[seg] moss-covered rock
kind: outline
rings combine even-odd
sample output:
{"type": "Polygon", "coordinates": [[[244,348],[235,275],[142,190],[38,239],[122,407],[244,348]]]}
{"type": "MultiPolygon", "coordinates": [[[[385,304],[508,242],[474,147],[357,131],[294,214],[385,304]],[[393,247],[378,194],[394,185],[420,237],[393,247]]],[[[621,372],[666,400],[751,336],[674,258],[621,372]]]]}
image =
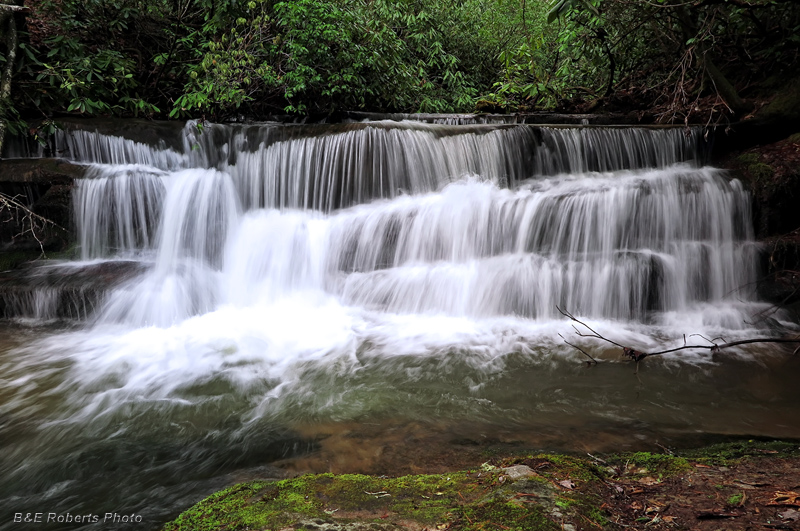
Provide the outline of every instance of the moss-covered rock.
{"type": "Polygon", "coordinates": [[[662,480],[690,470],[691,466],[687,460],[683,457],[667,454],[644,452],[637,452],[629,454],[622,454],[612,459],[612,462],[618,465],[622,473],[635,478],[639,478],[650,477],[658,480],[662,480]]]}
{"type": "Polygon", "coordinates": [[[769,457],[786,458],[800,457],[800,446],[796,442],[778,441],[765,441],[749,440],[724,443],[714,445],[698,449],[693,449],[681,453],[687,459],[707,464],[727,466],[740,462],[744,459],[769,457]]]}
{"type": "MultiPolygon", "coordinates": [[[[504,469],[488,466],[482,469],[448,474],[408,476],[393,478],[346,474],[340,475],[327,474],[309,475],[279,481],[246,483],[228,488],[205,499],[165,526],[163,531],[207,531],[241,529],[265,530],[294,529],[340,530],[437,529],[451,528],[476,531],[494,525],[504,529],[527,531],[554,531],[582,518],[592,518],[597,522],[606,522],[598,508],[600,500],[586,484],[582,488],[558,485],[554,477],[568,478],[570,471],[580,471],[570,457],[561,463],[562,456],[552,456],[554,465],[547,476],[536,474],[513,481],[504,469]]],[[[529,459],[548,459],[540,455],[529,459]]]]}
{"type": "Polygon", "coordinates": [[[549,454],[497,457],[475,470],[447,474],[415,475],[393,478],[344,474],[307,475],[280,481],[259,481],[232,486],[201,501],[164,527],[164,531],[303,530],[328,531],[370,531],[425,530],[484,531],[488,530],[539,531],[635,528],[642,529],[677,527],[713,531],[714,520],[697,519],[698,513],[721,514],[734,508],[755,521],[773,522],[779,510],[771,501],[775,491],[795,484],[800,465],[800,446],[795,442],[738,441],[670,454],[643,452],[581,457],[549,454]],[[768,472],[769,483],[759,479],[768,472]]]}
{"type": "Polygon", "coordinates": [[[795,79],[785,85],[767,105],[762,108],[758,114],[758,118],[766,120],[774,120],[795,121],[800,120],[800,79],[795,79]]]}
{"type": "Polygon", "coordinates": [[[753,195],[754,223],[758,237],[763,238],[784,234],[800,227],[800,211],[796,206],[800,196],[800,144],[791,137],[777,143],[753,148],[732,158],[727,164],[745,184],[753,195]]]}

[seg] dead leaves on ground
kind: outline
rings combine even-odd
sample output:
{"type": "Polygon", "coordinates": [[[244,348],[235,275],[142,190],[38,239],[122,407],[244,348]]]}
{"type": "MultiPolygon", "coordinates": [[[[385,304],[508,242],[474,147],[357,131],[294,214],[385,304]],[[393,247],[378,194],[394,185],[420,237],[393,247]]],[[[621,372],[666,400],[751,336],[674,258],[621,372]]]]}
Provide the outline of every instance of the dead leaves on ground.
{"type": "Polygon", "coordinates": [[[777,491],[774,496],[773,500],[766,504],[772,506],[787,506],[800,507],[800,494],[793,491],[777,491]]]}

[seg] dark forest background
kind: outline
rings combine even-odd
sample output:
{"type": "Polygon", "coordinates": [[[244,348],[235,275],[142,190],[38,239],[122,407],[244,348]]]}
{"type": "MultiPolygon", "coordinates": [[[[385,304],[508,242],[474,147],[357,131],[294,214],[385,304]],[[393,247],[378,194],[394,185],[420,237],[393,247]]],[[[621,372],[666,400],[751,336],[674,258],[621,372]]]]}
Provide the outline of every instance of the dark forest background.
{"type": "Polygon", "coordinates": [[[653,122],[718,123],[748,115],[781,87],[791,83],[800,63],[800,3],[793,0],[445,0],[20,0],[0,7],[0,69],[3,73],[0,108],[4,124],[13,132],[47,132],[56,116],[66,114],[222,119],[260,118],[278,114],[329,114],[344,110],[387,112],[528,112],[540,110],[607,111],[647,114],[653,122]]]}

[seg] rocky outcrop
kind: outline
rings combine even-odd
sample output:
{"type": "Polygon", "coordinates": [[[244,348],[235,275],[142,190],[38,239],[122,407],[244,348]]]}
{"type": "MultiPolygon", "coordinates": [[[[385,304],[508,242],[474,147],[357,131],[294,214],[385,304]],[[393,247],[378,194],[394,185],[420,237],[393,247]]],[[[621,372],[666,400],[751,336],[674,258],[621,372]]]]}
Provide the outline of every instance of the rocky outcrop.
{"type": "Polygon", "coordinates": [[[143,272],[146,268],[141,263],[121,260],[84,265],[78,265],[57,261],[48,260],[29,263],[15,269],[0,272],[0,317],[6,318],[67,319],[86,319],[102,301],[108,291],[143,272]]]}
{"type": "Polygon", "coordinates": [[[800,141],[800,134],[795,134],[783,140],[763,146],[752,147],[744,151],[730,156],[723,163],[738,178],[743,181],[753,195],[753,217],[757,238],[763,242],[762,269],[764,276],[759,288],[762,297],[772,302],[787,303],[800,300],[800,228],[800,141]]]}
{"type": "Polygon", "coordinates": [[[0,263],[6,270],[23,261],[35,258],[43,252],[59,252],[68,247],[72,239],[70,206],[73,180],[84,175],[85,167],[58,159],[14,159],[0,161],[0,199],[5,199],[0,206],[1,221],[0,226],[0,263]]]}

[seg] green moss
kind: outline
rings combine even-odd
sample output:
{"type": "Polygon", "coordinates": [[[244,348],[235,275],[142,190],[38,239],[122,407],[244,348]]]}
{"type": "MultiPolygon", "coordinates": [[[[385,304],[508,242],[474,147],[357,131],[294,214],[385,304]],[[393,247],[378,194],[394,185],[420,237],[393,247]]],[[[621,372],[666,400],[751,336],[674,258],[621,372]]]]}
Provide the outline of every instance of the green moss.
{"type": "Polygon", "coordinates": [[[24,263],[40,259],[72,259],[78,256],[77,246],[73,246],[63,251],[57,252],[47,252],[43,257],[41,250],[36,248],[31,249],[6,251],[0,252],[0,271],[8,271],[16,268],[24,263]]]}
{"type": "Polygon", "coordinates": [[[573,500],[566,498],[559,498],[555,500],[555,505],[561,509],[566,510],[568,509],[575,504],[574,500],[573,500]]]}
{"type": "Polygon", "coordinates": [[[788,141],[792,143],[800,143],[800,133],[796,133],[788,137],[788,141]]]}
{"type": "Polygon", "coordinates": [[[587,507],[584,507],[583,515],[598,526],[604,527],[610,524],[610,522],[600,507],[600,503],[596,504],[593,504],[587,507]]]}
{"type": "Polygon", "coordinates": [[[79,248],[77,244],[74,244],[63,250],[55,252],[46,252],[46,258],[50,260],[71,260],[79,258],[79,248]]]}
{"type": "Polygon", "coordinates": [[[376,511],[392,513],[426,523],[434,523],[442,519],[450,507],[472,496],[478,485],[471,480],[466,472],[444,475],[428,475],[408,476],[397,478],[381,478],[359,475],[344,475],[336,476],[327,474],[316,477],[313,494],[332,508],[350,511],[376,511]]]}
{"type": "Polygon", "coordinates": [[[466,531],[493,529],[502,529],[514,531],[545,531],[562,529],[561,527],[547,518],[539,507],[530,504],[522,505],[523,502],[517,503],[510,501],[494,500],[490,502],[467,507],[462,511],[459,529],[466,531]]]}
{"type": "Polygon", "coordinates": [[[575,481],[592,482],[598,480],[602,475],[594,464],[583,459],[568,455],[550,454],[540,454],[529,458],[530,460],[539,461],[547,461],[554,466],[543,468],[537,471],[544,476],[553,479],[564,479],[569,478],[575,481]]]}
{"type": "Polygon", "coordinates": [[[745,173],[745,177],[757,182],[760,181],[764,182],[769,180],[775,175],[775,169],[771,166],[760,161],[760,156],[756,153],[750,152],[738,156],[735,160],[745,173]]]}
{"type": "Polygon", "coordinates": [[[750,173],[755,180],[760,181],[765,181],[770,179],[774,176],[775,172],[774,168],[773,168],[767,164],[758,162],[750,165],[746,167],[746,171],[750,173]]]}
{"type": "Polygon", "coordinates": [[[223,528],[234,522],[255,528],[262,527],[267,524],[267,515],[262,511],[258,504],[252,504],[251,500],[258,491],[270,485],[262,481],[236,485],[223,490],[210,496],[179,516],[175,521],[169,523],[164,527],[164,531],[211,531],[223,528]]]}
{"type": "MultiPolygon", "coordinates": [[[[308,475],[280,481],[260,481],[233,486],[207,498],[185,512],[164,527],[164,531],[212,531],[301,529],[314,526],[320,530],[359,531],[373,528],[377,531],[384,531],[413,522],[417,527],[432,529],[446,527],[466,531],[501,529],[525,531],[546,531],[559,529],[559,522],[569,522],[601,529],[612,525],[601,507],[606,487],[601,482],[604,472],[587,459],[563,455],[540,454],[524,458],[510,457],[502,465],[525,463],[536,471],[535,475],[516,482],[502,481],[500,470],[487,465],[482,471],[390,478],[348,474],[338,475],[330,474],[308,475]],[[571,480],[576,485],[563,485],[563,480],[571,480]]],[[[691,471],[693,467],[688,461],[726,464],[742,458],[756,456],[800,456],[798,443],[740,441],[684,452],[680,456],[641,452],[603,457],[609,464],[634,476],[668,477],[691,471]]],[[[733,506],[741,503],[743,496],[729,489],[727,503],[733,506]]]]}
{"type": "Polygon", "coordinates": [[[368,519],[390,515],[427,524],[435,524],[449,519],[452,509],[473,498],[478,485],[466,472],[445,475],[424,475],[387,478],[350,474],[336,475],[330,474],[310,475],[274,482],[257,482],[239,485],[226,489],[203,500],[165,527],[164,531],[209,531],[218,529],[261,528],[278,528],[293,524],[305,518],[329,520],[332,514],[357,511],[368,519]]]}
{"type": "Polygon", "coordinates": [[[800,446],[797,442],[779,441],[760,441],[750,440],[748,441],[739,441],[717,444],[702,448],[685,451],[680,453],[685,457],[702,463],[725,466],[730,464],[734,464],[741,459],[753,457],[793,457],[800,456],[800,446]]]}
{"type": "Polygon", "coordinates": [[[743,494],[741,493],[731,495],[727,501],[728,505],[733,506],[739,505],[742,502],[743,498],[743,494]]]}
{"type": "Polygon", "coordinates": [[[19,250],[4,252],[0,252],[0,271],[7,271],[17,267],[23,263],[37,259],[41,255],[41,251],[37,249],[33,250],[19,250]]]}
{"type": "Polygon", "coordinates": [[[621,464],[626,464],[628,468],[634,469],[635,475],[644,475],[657,476],[662,479],[693,469],[685,458],[665,454],[645,452],[637,452],[630,454],[622,454],[614,459],[621,464]]]}
{"type": "Polygon", "coordinates": [[[759,118],[772,119],[795,119],[800,118],[800,84],[796,78],[784,87],[772,101],[761,110],[758,114],[759,118]]]}
{"type": "Polygon", "coordinates": [[[745,166],[759,162],[759,158],[758,154],[754,153],[745,153],[740,155],[735,159],[738,164],[745,166]]]}

